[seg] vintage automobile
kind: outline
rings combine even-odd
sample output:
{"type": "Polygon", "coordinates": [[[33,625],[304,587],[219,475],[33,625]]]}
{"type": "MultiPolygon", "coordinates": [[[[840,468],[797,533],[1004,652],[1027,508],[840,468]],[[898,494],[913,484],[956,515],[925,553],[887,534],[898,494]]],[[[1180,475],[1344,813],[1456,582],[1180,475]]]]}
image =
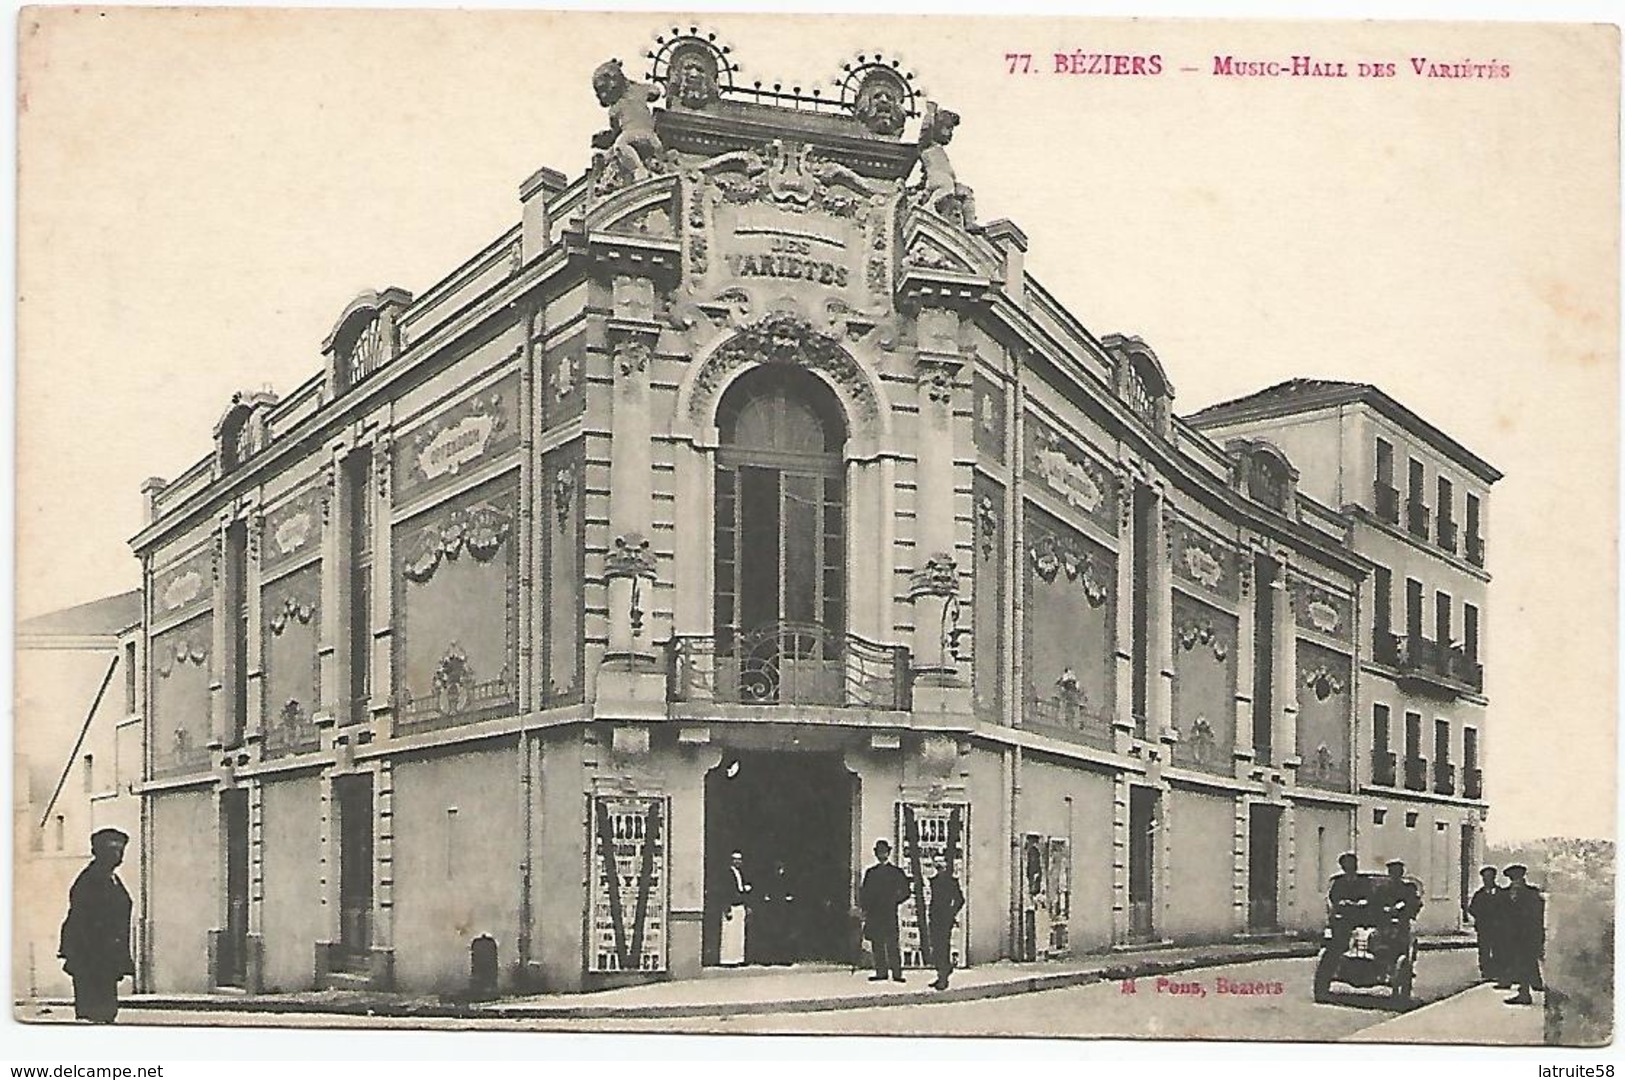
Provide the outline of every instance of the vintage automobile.
{"type": "Polygon", "coordinates": [[[1421,881],[1410,876],[1403,879],[1415,895],[1408,902],[1382,902],[1393,891],[1386,874],[1363,873],[1349,893],[1364,894],[1327,902],[1327,926],[1314,976],[1314,1000],[1328,1002],[1334,983],[1361,989],[1388,987],[1390,1004],[1398,1008],[1408,1007],[1413,999],[1415,971],[1418,948],[1411,924],[1420,905],[1421,881]]]}

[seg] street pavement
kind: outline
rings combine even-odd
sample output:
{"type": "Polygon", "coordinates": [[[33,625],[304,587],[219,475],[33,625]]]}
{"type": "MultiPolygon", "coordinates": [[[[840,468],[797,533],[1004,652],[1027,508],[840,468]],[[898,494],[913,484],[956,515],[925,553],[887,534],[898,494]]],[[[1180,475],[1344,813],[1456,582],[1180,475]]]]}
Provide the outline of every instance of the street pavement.
{"type": "MultiPolygon", "coordinates": [[[[1234,1040],[1515,1042],[1539,1045],[1541,1007],[1518,1008],[1500,1004],[1504,993],[1476,984],[1476,956],[1468,949],[1425,952],[1418,963],[1416,992],[1421,1005],[1408,1014],[1395,1014],[1379,991],[1341,995],[1335,1003],[1317,1004],[1312,1001],[1312,959],[1277,959],[1223,965],[1137,979],[1132,994],[1115,981],[977,1000],[841,1009],[837,1011],[752,1014],[724,1011],[711,1015],[652,1019],[375,1017],[314,1013],[270,1014],[247,1012],[125,1008],[119,1023],[185,1026],[294,1026],[318,1028],[408,1028],[710,1034],[741,1033],[950,1036],[1008,1035],[1101,1038],[1201,1038],[1234,1040]]],[[[72,1010],[54,1007],[31,1018],[46,1023],[70,1019],[72,1010]]]]}

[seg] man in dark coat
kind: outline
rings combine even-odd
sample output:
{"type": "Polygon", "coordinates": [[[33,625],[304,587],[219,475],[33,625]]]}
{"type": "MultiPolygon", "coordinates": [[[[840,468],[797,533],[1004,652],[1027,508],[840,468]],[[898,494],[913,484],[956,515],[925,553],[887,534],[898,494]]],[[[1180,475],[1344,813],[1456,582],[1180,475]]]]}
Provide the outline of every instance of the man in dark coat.
{"type": "Polygon", "coordinates": [[[897,982],[904,982],[900,953],[897,909],[910,893],[908,877],[902,870],[891,863],[891,845],[886,839],[879,839],[874,846],[876,863],[865,872],[859,891],[859,904],[864,916],[864,935],[872,944],[876,972],[869,981],[883,981],[889,978],[897,982]]]}
{"type": "Polygon", "coordinates": [[[1362,902],[1371,900],[1372,889],[1369,879],[1359,873],[1357,854],[1350,852],[1339,857],[1340,874],[1331,877],[1328,890],[1329,924],[1332,933],[1330,949],[1334,955],[1342,953],[1347,947],[1350,934],[1350,915],[1362,902]]]}
{"type": "Polygon", "coordinates": [[[965,904],[964,894],[946,858],[939,855],[935,861],[928,908],[929,938],[938,978],[932,985],[936,990],[948,989],[950,975],[953,969],[953,931],[958,914],[965,904]]]}
{"type": "Polygon", "coordinates": [[[1467,911],[1473,922],[1477,937],[1478,964],[1481,976],[1485,980],[1499,982],[1503,979],[1504,956],[1498,955],[1504,951],[1501,945],[1504,891],[1498,884],[1499,871],[1494,867],[1485,867],[1480,870],[1482,883],[1470,899],[1467,911]]]}
{"type": "Polygon", "coordinates": [[[68,914],[61,928],[59,955],[74,984],[75,1017],[95,1023],[113,1023],[118,1011],[117,985],[122,978],[136,974],[130,948],[132,899],[114,871],[121,864],[129,836],[111,828],[99,830],[91,836],[92,861],[78,876],[70,890],[68,914]]]}
{"type": "Polygon", "coordinates": [[[1504,890],[1503,937],[1508,953],[1503,977],[1516,985],[1515,996],[1505,999],[1507,1004],[1533,1004],[1531,989],[1543,989],[1539,965],[1544,953],[1545,938],[1544,923],[1544,898],[1539,889],[1526,882],[1527,867],[1515,864],[1506,868],[1505,873],[1511,884],[1504,890]]]}

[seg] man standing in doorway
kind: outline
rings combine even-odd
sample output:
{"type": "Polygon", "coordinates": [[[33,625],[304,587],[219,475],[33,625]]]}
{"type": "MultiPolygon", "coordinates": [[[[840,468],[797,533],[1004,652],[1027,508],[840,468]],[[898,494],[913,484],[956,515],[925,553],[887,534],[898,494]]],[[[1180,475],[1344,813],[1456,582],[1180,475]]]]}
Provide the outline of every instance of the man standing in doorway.
{"type": "Polygon", "coordinates": [[[888,977],[895,982],[904,982],[901,961],[897,909],[910,893],[908,878],[902,870],[891,863],[891,845],[886,839],[878,839],[874,847],[877,862],[866,871],[860,887],[859,901],[864,917],[865,935],[872,944],[876,972],[869,981],[885,981],[888,977]]]}
{"type": "Polygon", "coordinates": [[[733,851],[730,857],[730,865],[722,885],[722,918],[720,934],[719,962],[722,966],[737,967],[745,963],[746,927],[748,912],[747,902],[752,888],[742,873],[743,857],[741,852],[733,851]]]}
{"type": "Polygon", "coordinates": [[[91,838],[92,861],[76,878],[70,892],[68,914],[61,928],[59,955],[74,984],[75,1018],[101,1024],[113,1023],[118,1011],[118,983],[123,977],[135,975],[130,943],[131,898],[115,872],[122,861],[129,837],[123,831],[109,828],[96,831],[91,838]]]}
{"type": "Polygon", "coordinates": [[[931,880],[928,913],[930,946],[938,978],[932,985],[937,990],[947,990],[953,966],[953,931],[958,914],[965,904],[964,894],[946,857],[939,855],[934,862],[934,875],[931,880]]]}

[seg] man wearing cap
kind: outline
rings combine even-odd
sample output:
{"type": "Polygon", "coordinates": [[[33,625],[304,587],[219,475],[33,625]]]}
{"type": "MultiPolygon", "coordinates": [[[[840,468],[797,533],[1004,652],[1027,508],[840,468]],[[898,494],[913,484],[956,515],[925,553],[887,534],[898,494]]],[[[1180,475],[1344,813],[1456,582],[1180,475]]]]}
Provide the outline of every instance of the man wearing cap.
{"type": "Polygon", "coordinates": [[[1533,1004],[1531,989],[1543,989],[1539,965],[1544,953],[1544,899],[1539,889],[1526,882],[1527,867],[1515,863],[1504,870],[1510,884],[1503,892],[1504,897],[1502,938],[1507,948],[1506,964],[1501,975],[1516,986],[1515,996],[1505,999],[1507,1004],[1533,1004]]]}
{"type": "Polygon", "coordinates": [[[95,1023],[113,1023],[118,1011],[117,985],[123,977],[135,975],[130,945],[131,898],[115,871],[122,861],[129,836],[118,829],[103,828],[91,836],[92,861],[78,876],[70,890],[68,914],[61,928],[59,955],[74,985],[75,1018],[95,1023]]]}
{"type": "Polygon", "coordinates": [[[1332,955],[1336,955],[1347,947],[1350,925],[1346,917],[1352,909],[1370,900],[1371,889],[1369,880],[1359,873],[1357,854],[1350,852],[1339,856],[1340,873],[1329,879],[1328,902],[1332,935],[1331,946],[1332,955]]]}
{"type": "Polygon", "coordinates": [[[1467,909],[1476,930],[1478,961],[1481,978],[1497,982],[1501,981],[1504,964],[1503,928],[1504,891],[1498,884],[1499,871],[1494,867],[1487,866],[1480,869],[1482,884],[1473,894],[1467,909]]]}
{"type": "Polygon", "coordinates": [[[869,981],[885,981],[888,977],[897,982],[905,982],[901,962],[897,908],[910,894],[908,877],[901,869],[891,863],[891,844],[883,838],[875,842],[874,851],[877,861],[865,873],[860,887],[859,904],[863,912],[865,937],[871,942],[876,972],[869,981]]]}

